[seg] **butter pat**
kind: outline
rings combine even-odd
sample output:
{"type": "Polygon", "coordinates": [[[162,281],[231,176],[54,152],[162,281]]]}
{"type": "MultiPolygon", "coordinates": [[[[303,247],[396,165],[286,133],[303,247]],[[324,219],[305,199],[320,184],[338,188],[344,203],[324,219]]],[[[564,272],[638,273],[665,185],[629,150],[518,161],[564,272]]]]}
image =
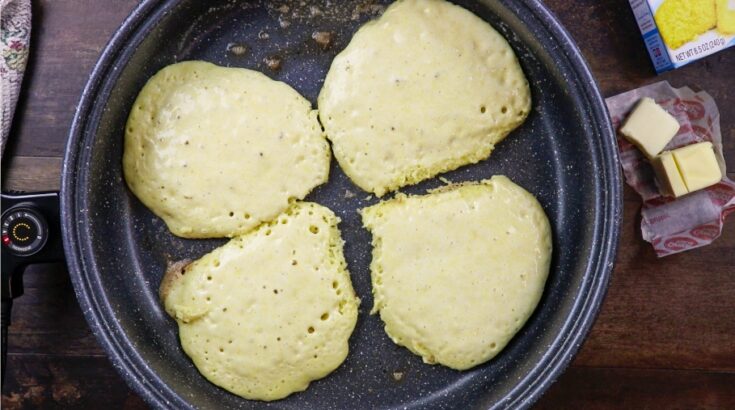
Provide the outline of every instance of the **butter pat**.
{"type": "Polygon", "coordinates": [[[681,176],[689,192],[693,192],[708,187],[717,183],[722,179],[722,174],[714,152],[713,146],[711,142],[701,142],[673,150],[672,153],[681,176]]]}
{"type": "Polygon", "coordinates": [[[658,155],[675,135],[678,131],[680,126],[676,119],[657,104],[650,98],[643,98],[629,116],[620,131],[626,138],[629,141],[638,147],[649,159],[658,155]]]}
{"type": "Polygon", "coordinates": [[[651,160],[662,194],[677,197],[708,187],[717,183],[722,179],[722,174],[711,142],[701,142],[670,151],[666,151],[651,160]]]}
{"type": "Polygon", "coordinates": [[[666,151],[652,160],[651,162],[655,170],[657,179],[659,183],[659,187],[664,195],[675,197],[678,197],[686,194],[689,192],[676,164],[673,154],[669,151],[666,151]]]}

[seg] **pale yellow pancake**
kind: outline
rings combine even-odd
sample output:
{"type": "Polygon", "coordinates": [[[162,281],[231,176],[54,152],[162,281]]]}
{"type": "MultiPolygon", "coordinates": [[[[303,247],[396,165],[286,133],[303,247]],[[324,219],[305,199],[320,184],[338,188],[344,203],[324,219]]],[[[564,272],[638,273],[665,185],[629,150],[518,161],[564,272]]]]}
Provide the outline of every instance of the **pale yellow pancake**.
{"type": "Polygon", "coordinates": [[[430,364],[438,363],[455,369],[464,370],[488,361],[500,352],[523,325],[534,310],[542,294],[549,269],[552,245],[549,221],[537,200],[529,193],[502,175],[483,182],[449,187],[427,195],[409,197],[402,195],[362,210],[363,223],[373,234],[373,259],[371,265],[374,300],[373,313],[379,312],[387,333],[394,342],[406,347],[430,364]]]}
{"type": "Polygon", "coordinates": [[[241,68],[226,68],[199,61],[176,63],[163,69],[148,81],[134,102],[126,127],[123,163],[126,182],[135,195],[157,215],[163,219],[174,234],[188,238],[230,237],[247,232],[264,221],[269,221],[287,208],[290,200],[304,198],[314,187],[327,181],[330,158],[329,148],[311,104],[288,85],[270,79],[261,73],[241,68]]]}
{"type": "Polygon", "coordinates": [[[338,219],[329,209],[313,203],[296,203],[271,223],[260,226],[257,230],[236,238],[186,267],[184,271],[170,270],[162,282],[161,295],[167,312],[178,321],[181,344],[200,372],[213,383],[244,398],[262,400],[275,400],[306,389],[311,381],[326,376],[340,365],[348,354],[348,339],[356,324],[359,301],[353,290],[342,251],[343,242],[337,227],[338,219]]]}
{"type": "Polygon", "coordinates": [[[333,61],[318,99],[319,115],[340,166],[356,185],[379,196],[387,192],[488,157],[496,144],[526,119],[531,107],[529,86],[513,51],[505,39],[489,25],[471,12],[442,0],[399,0],[390,6],[380,18],[363,26],[354,36],[348,46],[333,61]]]}

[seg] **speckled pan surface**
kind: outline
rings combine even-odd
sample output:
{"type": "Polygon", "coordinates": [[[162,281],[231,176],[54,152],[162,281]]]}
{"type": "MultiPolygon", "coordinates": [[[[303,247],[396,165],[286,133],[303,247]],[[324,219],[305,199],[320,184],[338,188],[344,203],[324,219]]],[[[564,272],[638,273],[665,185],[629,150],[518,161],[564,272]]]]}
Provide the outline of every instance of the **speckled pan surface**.
{"type": "MultiPolygon", "coordinates": [[[[482,17],[507,38],[517,54],[531,86],[533,108],[526,122],[501,143],[489,159],[442,175],[454,182],[483,179],[503,173],[537,197],[551,220],[554,241],[553,260],[544,295],[534,315],[500,355],[489,362],[465,372],[423,364],[420,358],[389,341],[379,317],[367,315],[373,301],[370,291],[370,235],[362,226],[357,209],[378,202],[352,184],[333,160],[329,183],[316,189],[306,199],[329,207],[340,217],[346,257],[356,292],[363,302],[346,361],[331,376],[313,383],[307,391],[270,404],[244,400],[212,385],[200,376],[179,345],[176,326],[158,301],[157,288],[168,261],[198,257],[224,242],[216,240],[187,240],[176,237],[126,189],[121,170],[124,127],[131,104],[148,78],[165,65],[188,59],[202,59],[219,64],[256,69],[287,83],[314,103],[330,63],[362,23],[382,12],[380,3],[286,0],[277,2],[239,1],[152,0],[143,2],[123,24],[102,55],[84,91],[71,129],[62,178],[63,233],[68,263],[79,302],[100,343],[127,382],[153,406],[161,408],[490,408],[529,407],[567,366],[591,326],[603,298],[614,259],[621,213],[621,185],[614,137],[602,99],[579,52],[559,23],[540,3],[515,0],[456,2],[482,17]],[[329,36],[317,32],[334,33],[326,49],[317,41],[329,36]],[[274,70],[274,58],[280,59],[280,69],[274,70]]],[[[443,184],[436,178],[402,190],[415,195],[443,184]]]]}

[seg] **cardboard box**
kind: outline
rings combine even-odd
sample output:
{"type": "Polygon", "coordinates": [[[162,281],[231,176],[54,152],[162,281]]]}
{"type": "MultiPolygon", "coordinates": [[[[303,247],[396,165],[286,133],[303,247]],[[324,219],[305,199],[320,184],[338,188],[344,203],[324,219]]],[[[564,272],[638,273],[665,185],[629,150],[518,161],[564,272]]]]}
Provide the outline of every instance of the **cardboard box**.
{"type": "Polygon", "coordinates": [[[677,68],[699,59],[735,45],[735,0],[628,0],[632,9],[656,72],[659,73],[677,68]]]}

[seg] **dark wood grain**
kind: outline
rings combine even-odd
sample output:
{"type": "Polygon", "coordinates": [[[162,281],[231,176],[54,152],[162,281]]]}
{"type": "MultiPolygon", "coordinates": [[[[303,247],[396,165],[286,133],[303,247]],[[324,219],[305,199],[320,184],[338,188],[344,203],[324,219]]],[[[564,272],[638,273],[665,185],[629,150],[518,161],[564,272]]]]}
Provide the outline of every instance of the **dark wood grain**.
{"type": "Polygon", "coordinates": [[[25,294],[14,301],[11,323],[11,334],[9,338],[9,352],[15,355],[44,355],[78,357],[104,357],[104,353],[95,340],[76,301],[70,279],[63,265],[62,264],[30,266],[24,275],[25,294]]]}
{"type": "Polygon", "coordinates": [[[100,1],[96,0],[33,0],[32,5],[32,30],[30,56],[18,105],[7,154],[22,156],[40,156],[59,157],[63,154],[69,127],[83,87],[90,71],[111,35],[138,2],[133,0],[100,1]]]}
{"type": "Polygon", "coordinates": [[[688,371],[665,369],[590,368],[572,366],[560,379],[537,405],[536,409],[582,409],[586,410],[609,409],[735,409],[735,374],[705,371],[688,371]]]}
{"type": "Polygon", "coordinates": [[[36,408],[121,409],[145,409],[146,405],[140,398],[126,387],[105,357],[97,356],[39,355],[25,355],[9,354],[8,366],[13,369],[12,377],[8,377],[5,388],[8,393],[3,393],[2,406],[3,410],[36,408]]]}
{"type": "Polygon", "coordinates": [[[3,186],[3,190],[30,191],[43,191],[58,190],[60,186],[60,174],[62,163],[62,158],[58,157],[20,156],[7,156],[7,163],[4,163],[3,186]]]}
{"type": "MultiPolygon", "coordinates": [[[[595,326],[570,368],[539,402],[537,408],[735,408],[735,220],[728,221],[721,237],[710,246],[657,260],[651,247],[640,238],[640,199],[626,186],[625,210],[620,247],[608,294],[595,326]]],[[[56,190],[68,127],[83,85],[106,40],[138,2],[129,0],[103,2],[94,0],[37,0],[33,2],[34,26],[31,58],[9,147],[3,161],[3,189],[56,190]]],[[[2,398],[2,408],[146,408],[143,402],[131,392],[109,363],[84,320],[63,265],[44,265],[31,268],[25,275],[26,294],[15,302],[9,347],[9,368],[2,398]]],[[[734,48],[672,72],[655,77],[627,2],[616,0],[555,0],[546,2],[566,26],[584,53],[605,97],[660,80],[705,90],[714,97],[720,108],[725,153],[731,179],[735,179],[735,50],[734,48]]]]}
{"type": "Polygon", "coordinates": [[[616,265],[606,299],[598,319],[574,364],[584,366],[688,369],[708,369],[735,372],[735,221],[728,221],[721,237],[709,246],[660,259],[656,258],[650,245],[642,240],[640,232],[639,198],[626,186],[624,218],[616,265]]]}

